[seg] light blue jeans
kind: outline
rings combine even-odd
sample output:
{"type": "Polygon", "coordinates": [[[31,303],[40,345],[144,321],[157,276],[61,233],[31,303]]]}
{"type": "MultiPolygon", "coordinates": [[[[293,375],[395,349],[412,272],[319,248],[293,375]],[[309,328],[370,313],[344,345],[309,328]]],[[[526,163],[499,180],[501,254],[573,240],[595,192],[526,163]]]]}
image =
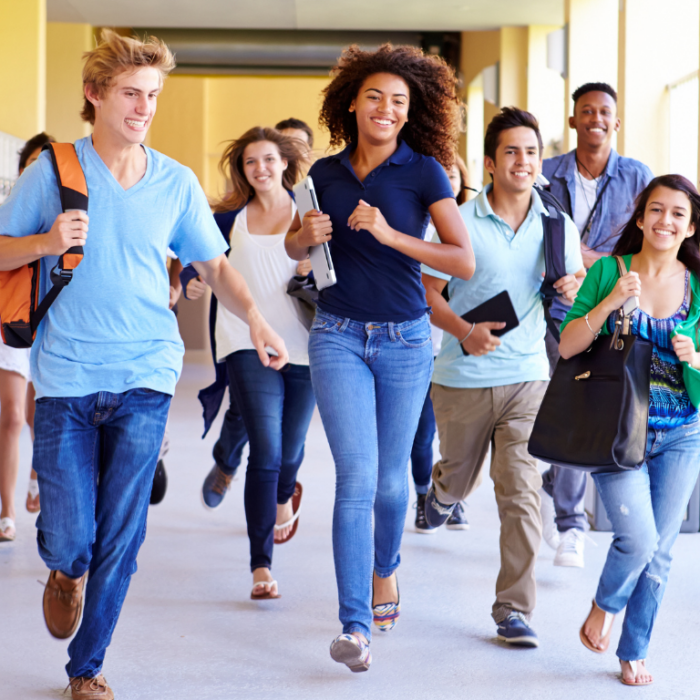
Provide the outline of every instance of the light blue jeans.
{"type": "Polygon", "coordinates": [[[627,607],[617,654],[622,661],[645,659],[656,615],[664,593],[672,560],[671,549],[677,537],[700,470],[700,423],[697,419],[685,425],[666,430],[648,429],[646,463],[637,471],[592,475],[613,527],[614,536],[600,580],[595,599],[598,607],[615,615],[627,607]]]}
{"type": "Polygon", "coordinates": [[[359,632],[370,640],[372,619],[371,592],[373,570],[381,577],[390,577],[400,564],[399,553],[408,504],[408,461],[432,372],[433,362],[430,325],[427,316],[402,323],[361,323],[329,314],[318,309],[310,332],[309,349],[311,376],[319,410],[335,462],[336,486],[333,526],[333,547],[340,608],[339,616],[344,633],[359,632]]]}

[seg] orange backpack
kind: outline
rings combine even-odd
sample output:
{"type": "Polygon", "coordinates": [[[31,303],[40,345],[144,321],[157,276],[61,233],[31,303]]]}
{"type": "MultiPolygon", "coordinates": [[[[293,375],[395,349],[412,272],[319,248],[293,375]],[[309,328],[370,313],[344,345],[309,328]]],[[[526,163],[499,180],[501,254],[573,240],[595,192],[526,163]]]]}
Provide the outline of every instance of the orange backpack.
{"type": "MultiPolygon", "coordinates": [[[[38,326],[62,289],[70,283],[74,270],[84,258],[83,246],[74,246],[60,256],[57,264],[50,272],[52,287],[43,299],[39,302],[41,286],[41,259],[10,271],[0,271],[0,319],[2,339],[6,345],[16,348],[28,348],[32,346],[38,326]]],[[[62,211],[81,210],[88,212],[88,193],[86,181],[73,144],[67,143],[51,143],[43,147],[50,153],[59,189],[62,211]]]]}

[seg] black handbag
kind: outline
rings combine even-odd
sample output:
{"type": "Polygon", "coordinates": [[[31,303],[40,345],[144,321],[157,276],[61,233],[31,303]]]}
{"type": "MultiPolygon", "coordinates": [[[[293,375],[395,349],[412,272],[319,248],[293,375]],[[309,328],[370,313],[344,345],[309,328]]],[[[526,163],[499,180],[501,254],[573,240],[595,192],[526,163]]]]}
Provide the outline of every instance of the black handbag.
{"type": "MultiPolygon", "coordinates": [[[[644,462],[647,438],[652,344],[630,334],[630,320],[634,309],[625,314],[624,306],[618,313],[614,335],[597,337],[588,350],[568,359],[559,359],[535,421],[528,446],[531,455],[546,463],[591,472],[615,472],[639,469],[644,462]]],[[[621,276],[627,272],[624,261],[617,255],[621,276]]]]}

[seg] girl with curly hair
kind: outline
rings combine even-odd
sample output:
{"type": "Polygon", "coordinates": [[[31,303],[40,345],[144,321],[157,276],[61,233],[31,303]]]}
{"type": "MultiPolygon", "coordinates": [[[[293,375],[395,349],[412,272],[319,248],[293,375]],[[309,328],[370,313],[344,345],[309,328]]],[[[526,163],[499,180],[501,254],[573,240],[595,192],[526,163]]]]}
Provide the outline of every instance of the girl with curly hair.
{"type": "Polygon", "coordinates": [[[346,146],[341,152],[315,162],[310,171],[322,210],[296,219],[286,239],[287,252],[296,260],[306,259],[310,247],[330,241],[338,283],[323,290],[308,341],[312,382],[336,466],[336,492],[333,525],[333,547],[343,632],[331,644],[331,657],[358,672],[370,668],[371,619],[384,632],[393,628],[400,611],[396,573],[408,499],[407,464],[432,371],[432,352],[428,314],[420,267],[421,262],[454,276],[469,280],[475,268],[469,237],[443,166],[452,166],[457,129],[457,104],[454,73],[440,58],[425,55],[417,48],[386,45],[371,53],[352,46],[343,53],[325,92],[320,121],[331,133],[331,147],[346,146]],[[422,240],[429,219],[433,218],[441,243],[422,240]]]}

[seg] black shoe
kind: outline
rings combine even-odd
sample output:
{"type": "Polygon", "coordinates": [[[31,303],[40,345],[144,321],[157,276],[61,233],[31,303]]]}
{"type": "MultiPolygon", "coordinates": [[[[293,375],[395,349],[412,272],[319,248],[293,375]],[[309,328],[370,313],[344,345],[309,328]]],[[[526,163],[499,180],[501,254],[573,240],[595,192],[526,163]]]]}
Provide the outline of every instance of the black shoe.
{"type": "Polygon", "coordinates": [[[167,490],[167,475],[163,461],[159,460],[155,471],[150,499],[150,504],[152,505],[159,504],[163,499],[167,490]]]}
{"type": "Polygon", "coordinates": [[[423,534],[433,534],[437,531],[427,523],[425,516],[425,510],[426,494],[417,494],[417,501],[415,505],[416,511],[415,526],[416,532],[423,534]]]}
{"type": "Polygon", "coordinates": [[[449,530],[468,530],[470,526],[465,515],[461,502],[458,502],[455,506],[453,511],[446,522],[446,528],[449,530]]]}
{"type": "Polygon", "coordinates": [[[456,504],[449,505],[445,505],[439,502],[435,494],[434,485],[431,486],[426,496],[425,507],[425,516],[427,524],[434,528],[439,527],[445,523],[452,513],[456,504]]]}

